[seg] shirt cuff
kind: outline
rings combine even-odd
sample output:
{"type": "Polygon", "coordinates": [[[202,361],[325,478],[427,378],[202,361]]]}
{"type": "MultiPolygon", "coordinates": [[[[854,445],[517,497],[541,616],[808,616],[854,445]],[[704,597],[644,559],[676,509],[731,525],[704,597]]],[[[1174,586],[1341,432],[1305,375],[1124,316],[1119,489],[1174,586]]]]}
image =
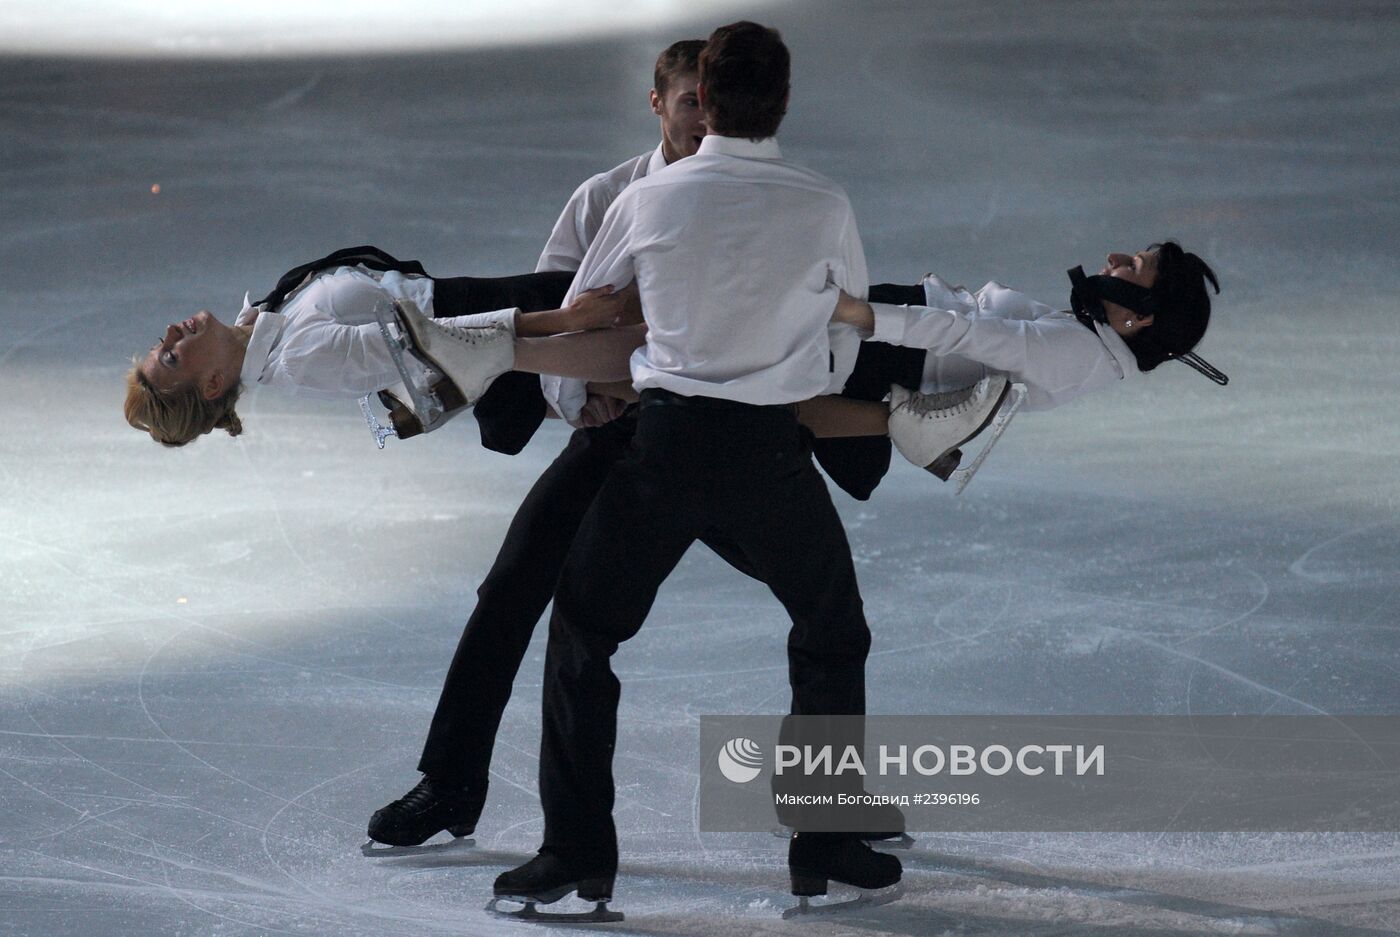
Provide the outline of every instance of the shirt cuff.
{"type": "Polygon", "coordinates": [[[875,323],[872,340],[894,345],[903,345],[909,326],[920,317],[916,310],[922,308],[879,303],[870,303],[875,323]]]}
{"type": "Polygon", "coordinates": [[[580,425],[582,409],[587,400],[587,390],[585,382],[575,379],[568,379],[550,375],[542,375],[540,379],[543,395],[552,410],[571,425],[576,427],[580,425]]]}

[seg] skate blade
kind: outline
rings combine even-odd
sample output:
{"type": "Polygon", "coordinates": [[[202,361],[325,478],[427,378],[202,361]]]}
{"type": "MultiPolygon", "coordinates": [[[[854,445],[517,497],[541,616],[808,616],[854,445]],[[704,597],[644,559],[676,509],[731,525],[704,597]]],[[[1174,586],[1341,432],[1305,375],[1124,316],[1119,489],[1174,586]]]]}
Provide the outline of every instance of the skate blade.
{"type": "Polygon", "coordinates": [[[370,396],[365,394],[359,401],[362,413],[379,449],[385,449],[385,439],[398,436],[396,430],[391,426],[384,426],[378,421],[369,404],[370,396]]]}
{"type": "Polygon", "coordinates": [[[613,923],[625,920],[625,915],[621,912],[609,909],[606,901],[597,901],[593,910],[585,912],[543,912],[538,910],[537,905],[542,902],[523,897],[497,896],[489,901],[484,910],[495,916],[518,920],[552,924],[565,923],[589,924],[596,923],[613,923]],[[511,904],[519,904],[520,908],[505,908],[500,906],[503,902],[511,904]]]}
{"type": "Polygon", "coordinates": [[[461,837],[445,842],[427,843],[414,846],[395,846],[381,843],[371,840],[366,841],[360,848],[362,855],[373,858],[385,858],[395,856],[422,855],[440,852],[453,851],[475,847],[475,839],[470,837],[461,837]]]}
{"type": "MultiPolygon", "coordinates": [[[[418,388],[404,361],[404,354],[409,355],[421,365],[434,371],[440,370],[435,362],[421,351],[418,333],[413,327],[414,322],[404,308],[407,301],[394,300],[391,304],[376,303],[373,310],[379,330],[411,401],[404,401],[424,425],[426,431],[438,425],[443,409],[440,402],[418,388]],[[391,326],[399,331],[396,336],[391,330],[391,326]]],[[[421,316],[415,305],[414,312],[421,316]]]]}
{"type": "Polygon", "coordinates": [[[955,495],[960,495],[969,483],[1024,402],[1027,394],[1026,385],[1019,383],[1010,383],[1004,393],[1003,401],[991,421],[990,435],[977,455],[969,465],[951,472],[947,480],[956,481],[955,495]]]}
{"type": "Polygon", "coordinates": [[[954,446],[944,452],[931,462],[924,466],[925,470],[933,474],[941,480],[946,482],[956,473],[963,454],[960,447],[966,444],[984,431],[997,417],[1013,385],[1009,381],[1003,385],[995,402],[990,408],[980,424],[954,446]]]}
{"type": "MultiPolygon", "coordinates": [[[[874,849],[898,849],[903,850],[912,848],[916,842],[915,838],[907,833],[901,833],[897,836],[885,839],[868,838],[862,840],[874,849]]],[[[772,836],[784,840],[792,840],[792,830],[784,827],[772,829],[772,836]]]]}
{"type": "Polygon", "coordinates": [[[861,890],[858,895],[852,898],[815,904],[807,897],[801,895],[798,906],[784,910],[781,915],[784,921],[805,916],[841,913],[864,907],[874,907],[894,902],[905,894],[901,882],[887,888],[873,891],[861,890]]]}

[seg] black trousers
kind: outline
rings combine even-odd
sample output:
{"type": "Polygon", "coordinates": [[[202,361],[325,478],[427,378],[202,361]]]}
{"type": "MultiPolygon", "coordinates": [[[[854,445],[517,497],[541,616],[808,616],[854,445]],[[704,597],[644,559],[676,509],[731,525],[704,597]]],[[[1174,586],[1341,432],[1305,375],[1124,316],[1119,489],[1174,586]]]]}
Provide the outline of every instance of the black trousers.
{"type": "Polygon", "coordinates": [[[609,663],[619,644],[637,633],[651,608],[657,589],[696,538],[717,536],[736,545],[789,613],[788,652],[793,714],[864,714],[864,667],[870,641],[847,538],[827,488],[810,459],[809,435],[800,427],[791,408],[756,407],[650,390],[643,393],[634,445],[608,476],[582,520],[558,582],[545,667],[540,784],[545,820],[544,850],[585,864],[600,875],[617,868],[612,766],[620,685],[609,663]]]}
{"type": "MultiPolygon", "coordinates": [[[[462,633],[432,719],[418,769],[434,777],[455,779],[480,787],[487,786],[494,741],[517,674],[536,625],[555,592],[559,575],[581,521],[614,467],[629,451],[637,422],[634,410],[602,427],[574,431],[566,447],[530,489],[514,517],[492,567],[477,591],[477,602],[462,633]]],[[[702,538],[707,546],[741,573],[755,575],[741,548],[717,534],[702,538]]]]}
{"type": "MultiPolygon", "coordinates": [[[[577,430],[563,452],[536,482],[517,511],[489,573],[478,589],[478,602],[466,624],[446,678],[418,767],[423,773],[486,786],[494,740],[517,673],[536,624],[552,596],[559,571],[581,517],[612,466],[630,444],[634,422],[630,418],[593,430],[577,430]]],[[[446,318],[516,306],[529,312],[559,308],[574,276],[568,272],[550,272],[499,278],[434,278],[434,314],[446,318]]],[[[545,417],[545,405],[536,375],[510,372],[495,380],[474,410],[485,447],[513,454],[521,450],[545,417]]]]}
{"type": "Polygon", "coordinates": [[[446,677],[418,767],[425,774],[486,785],[495,736],[516,675],[536,625],[554,593],[559,573],[581,520],[607,476],[631,443],[634,417],[628,416],[601,427],[575,431],[566,447],[532,487],[514,516],[492,567],[477,590],[477,604],[469,617],[446,677]]]}

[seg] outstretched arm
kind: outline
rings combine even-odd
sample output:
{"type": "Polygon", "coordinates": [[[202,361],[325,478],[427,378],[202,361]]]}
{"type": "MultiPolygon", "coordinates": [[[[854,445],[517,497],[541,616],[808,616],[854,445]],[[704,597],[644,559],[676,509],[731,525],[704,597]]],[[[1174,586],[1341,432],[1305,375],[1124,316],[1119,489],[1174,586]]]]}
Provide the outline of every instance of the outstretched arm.
{"type": "Polygon", "coordinates": [[[636,286],[632,285],[622,290],[615,290],[610,284],[583,292],[561,309],[533,312],[522,312],[517,319],[516,334],[518,338],[534,338],[572,332],[609,328],[627,322],[630,318],[630,309],[636,302],[636,286]]]}
{"type": "Polygon", "coordinates": [[[514,370],[596,382],[613,382],[630,380],[629,360],[633,351],[645,342],[646,326],[628,326],[537,338],[516,338],[514,370]]]}
{"type": "Polygon", "coordinates": [[[832,317],[833,321],[845,323],[865,332],[873,332],[875,327],[875,321],[873,309],[868,302],[854,297],[842,290],[839,295],[836,309],[832,317]]]}
{"type": "MultiPolygon", "coordinates": [[[[582,425],[598,425],[616,417],[626,403],[638,399],[632,387],[627,363],[632,351],[645,341],[645,325],[576,335],[517,342],[516,370],[562,375],[589,381],[589,401],[581,414],[582,425]]],[[[798,419],[819,438],[882,436],[888,433],[888,405],[825,394],[799,403],[798,419]]],[[[841,291],[833,318],[869,332],[875,327],[870,305],[841,291]]],[[[620,292],[598,291],[607,300],[620,299],[628,308],[622,319],[640,321],[635,283],[620,292]]]]}

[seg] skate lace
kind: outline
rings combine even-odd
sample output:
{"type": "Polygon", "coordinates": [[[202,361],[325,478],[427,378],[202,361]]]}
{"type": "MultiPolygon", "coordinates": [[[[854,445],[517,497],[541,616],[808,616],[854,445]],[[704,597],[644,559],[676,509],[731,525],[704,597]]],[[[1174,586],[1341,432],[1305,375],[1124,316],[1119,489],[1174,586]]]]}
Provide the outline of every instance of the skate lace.
{"type": "Polygon", "coordinates": [[[394,802],[393,807],[414,810],[421,810],[430,806],[439,799],[432,782],[425,776],[414,788],[401,798],[394,802]]]}
{"type": "Polygon", "coordinates": [[[427,320],[427,324],[435,329],[442,335],[467,346],[476,346],[497,338],[508,329],[504,324],[496,323],[487,326],[467,327],[451,326],[432,320],[427,320]]]}
{"type": "Polygon", "coordinates": [[[967,412],[975,406],[977,385],[946,392],[926,394],[912,394],[903,406],[913,414],[921,418],[945,419],[961,415],[967,412]]]}

